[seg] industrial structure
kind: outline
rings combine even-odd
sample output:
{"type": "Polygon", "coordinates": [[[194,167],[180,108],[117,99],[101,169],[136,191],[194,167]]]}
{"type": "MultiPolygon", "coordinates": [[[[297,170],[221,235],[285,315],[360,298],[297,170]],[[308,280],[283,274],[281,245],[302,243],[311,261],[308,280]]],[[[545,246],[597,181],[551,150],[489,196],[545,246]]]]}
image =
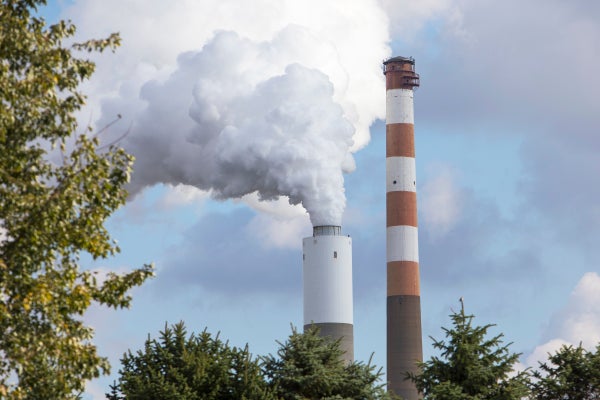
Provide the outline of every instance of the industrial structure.
{"type": "Polygon", "coordinates": [[[341,339],[341,347],[344,352],[343,360],[348,363],[352,362],[354,357],[353,334],[353,302],[352,279],[352,242],[350,237],[341,235],[341,226],[327,225],[313,227],[313,236],[303,238],[303,274],[304,330],[314,326],[319,328],[321,336],[326,336],[336,340],[341,339]]]}
{"type": "Polygon", "coordinates": [[[386,181],[387,259],[387,371],[388,389],[406,400],[419,400],[419,394],[414,384],[406,378],[406,372],[417,372],[416,361],[422,361],[422,343],[419,268],[416,182],[414,132],[414,113],[413,100],[414,88],[419,86],[419,75],[415,73],[415,63],[413,58],[395,57],[384,62],[384,72],[386,79],[386,181]]]}

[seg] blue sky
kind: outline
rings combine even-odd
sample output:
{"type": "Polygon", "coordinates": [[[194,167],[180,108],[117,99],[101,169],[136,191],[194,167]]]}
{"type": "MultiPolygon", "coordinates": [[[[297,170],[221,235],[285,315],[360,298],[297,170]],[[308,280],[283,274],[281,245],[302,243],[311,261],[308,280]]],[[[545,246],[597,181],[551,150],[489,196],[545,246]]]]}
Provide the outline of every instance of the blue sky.
{"type": "Polygon", "coordinates": [[[79,120],[101,126],[120,113],[124,119],[108,135],[131,131],[123,143],[138,159],[131,189],[137,195],[107,223],[123,253],[94,267],[121,270],[147,262],[155,262],[157,278],[135,291],[132,309],[117,312],[94,308],[85,318],[96,330],[96,342],[113,363],[113,375],[88,384],[88,398],[99,399],[115,377],[123,351],[141,347],[148,333],[154,335],[168,323],[184,320],[190,330],[219,332],[237,346],[247,343],[255,355],[273,352],[290,331],[290,324],[302,326],[301,239],[311,234],[309,218],[300,206],[290,207],[285,199],[265,205],[254,195],[229,200],[253,181],[264,195],[311,185],[335,199],[345,193],[346,205],[342,218],[343,230],[354,238],[355,357],[385,366],[385,101],[381,61],[392,55],[414,56],[422,84],[415,95],[415,112],[424,344],[426,356],[431,355],[430,335],[439,339],[460,296],[480,324],[496,323],[527,367],[563,342],[590,345],[600,341],[600,194],[599,77],[600,7],[589,1],[444,0],[412,1],[296,2],[261,0],[251,8],[241,1],[181,1],[77,0],[51,3],[43,12],[51,21],[59,16],[75,22],[80,39],[120,31],[124,45],[116,53],[99,56],[96,76],[83,86],[90,101],[79,120]],[[260,158],[274,137],[284,137],[271,158],[260,158]],[[273,119],[256,117],[283,104],[273,119]],[[305,172],[318,165],[326,176],[305,172]],[[301,127],[307,125],[314,136],[303,137],[301,127]],[[343,176],[345,192],[337,187],[337,176],[343,176]],[[267,174],[277,185],[261,180],[267,174]]]}

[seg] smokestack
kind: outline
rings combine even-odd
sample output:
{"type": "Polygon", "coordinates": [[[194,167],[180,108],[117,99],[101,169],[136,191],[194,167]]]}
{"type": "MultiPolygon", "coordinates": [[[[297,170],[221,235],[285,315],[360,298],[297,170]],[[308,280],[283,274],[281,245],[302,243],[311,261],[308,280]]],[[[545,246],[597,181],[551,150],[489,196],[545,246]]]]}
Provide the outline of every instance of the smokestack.
{"type": "Polygon", "coordinates": [[[354,358],[353,341],[353,304],[352,281],[352,242],[350,236],[341,236],[341,227],[333,225],[313,226],[313,236],[304,238],[303,245],[304,331],[314,326],[319,327],[321,336],[341,340],[341,347],[344,352],[343,360],[348,363],[352,362],[354,358]]]}
{"type": "Polygon", "coordinates": [[[415,63],[413,58],[395,57],[384,62],[384,73],[386,77],[386,199],[387,221],[387,368],[388,390],[407,400],[419,400],[419,394],[414,384],[405,378],[407,372],[417,373],[416,361],[422,361],[422,345],[419,273],[416,183],[413,94],[414,88],[419,86],[419,76],[414,69],[415,63]]]}

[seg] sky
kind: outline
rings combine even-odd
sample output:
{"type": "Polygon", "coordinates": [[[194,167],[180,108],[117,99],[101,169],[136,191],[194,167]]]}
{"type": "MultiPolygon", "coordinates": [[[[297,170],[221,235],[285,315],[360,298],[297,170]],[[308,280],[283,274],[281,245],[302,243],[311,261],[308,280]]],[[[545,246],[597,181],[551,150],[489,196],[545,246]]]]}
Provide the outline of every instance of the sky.
{"type": "Polygon", "coordinates": [[[107,143],[126,135],[120,143],[136,157],[129,202],[108,221],[108,228],[123,250],[116,258],[88,264],[92,268],[121,271],[153,261],[157,277],[135,290],[131,309],[119,311],[93,307],[84,317],[95,329],[99,352],[111,358],[113,375],[88,383],[86,398],[101,399],[116,376],[123,351],[140,349],[148,335],[156,336],[166,323],[185,322],[190,331],[210,330],[238,346],[248,343],[253,354],[273,353],[295,326],[302,326],[302,238],[311,235],[311,223],[340,223],[353,240],[355,357],[385,367],[385,87],[381,61],[396,55],[413,56],[422,82],[415,94],[415,122],[423,335],[425,358],[433,355],[430,336],[440,339],[461,296],[478,324],[497,324],[491,333],[503,333],[512,351],[521,353],[520,367],[531,366],[565,342],[591,347],[600,341],[600,116],[596,94],[600,93],[600,3],[583,0],[421,0],[294,1],[290,0],[171,0],[68,0],[51,2],[42,12],[50,22],[62,17],[76,24],[78,40],[121,32],[122,48],[98,57],[96,75],[82,86],[89,103],[78,117],[82,126],[103,127],[121,115],[121,119],[103,134],[107,143]]]}

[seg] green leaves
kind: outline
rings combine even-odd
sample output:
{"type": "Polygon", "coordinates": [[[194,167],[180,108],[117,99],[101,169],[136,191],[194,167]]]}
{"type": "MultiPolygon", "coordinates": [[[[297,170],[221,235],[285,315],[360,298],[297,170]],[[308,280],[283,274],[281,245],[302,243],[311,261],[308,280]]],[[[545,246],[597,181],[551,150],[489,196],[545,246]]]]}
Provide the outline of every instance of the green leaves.
{"type": "Polygon", "coordinates": [[[133,159],[119,147],[100,150],[98,140],[84,135],[74,136],[77,126],[74,114],[85,103],[85,96],[77,90],[81,81],[90,77],[94,69],[93,62],[76,57],[77,50],[99,51],[119,44],[118,34],[71,47],[62,44],[75,33],[75,27],[64,20],[47,28],[43,19],[32,17],[32,12],[46,1],[36,0],[11,0],[0,3],[0,227],[5,238],[0,241],[0,397],[12,399],[43,398],[76,398],[87,380],[108,372],[109,366],[106,359],[98,355],[92,342],[93,332],[80,318],[93,302],[114,307],[127,307],[132,299],[127,294],[130,288],[139,285],[153,273],[151,265],[120,275],[110,273],[100,279],[93,272],[80,270],[79,255],[83,252],[95,258],[109,257],[119,251],[104,226],[106,219],[125,202],[127,194],[124,186],[128,181],[133,159]],[[57,145],[61,151],[59,162],[52,162],[47,150],[57,145]]]}

